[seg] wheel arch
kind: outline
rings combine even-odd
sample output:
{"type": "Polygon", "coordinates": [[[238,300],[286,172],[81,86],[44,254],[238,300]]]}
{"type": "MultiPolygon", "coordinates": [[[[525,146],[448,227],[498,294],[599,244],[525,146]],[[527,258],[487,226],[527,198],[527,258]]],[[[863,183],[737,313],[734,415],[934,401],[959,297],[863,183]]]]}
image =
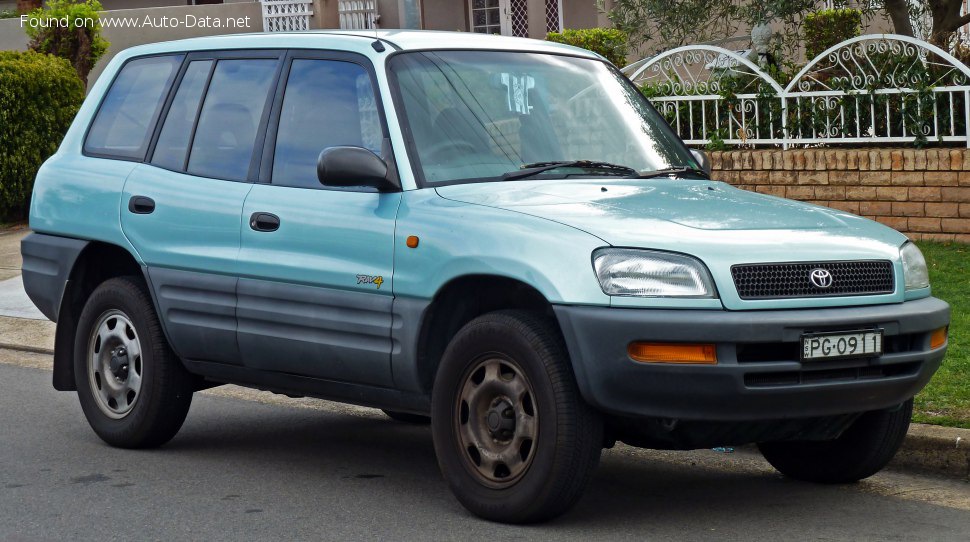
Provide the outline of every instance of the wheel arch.
{"type": "Polygon", "coordinates": [[[142,267],[133,254],[124,248],[114,244],[90,240],[80,252],[69,273],[58,310],[53,365],[53,380],[54,388],[61,391],[76,391],[73,356],[78,320],[85,303],[97,286],[109,279],[122,276],[141,276],[147,279],[142,267]]]}
{"type": "Polygon", "coordinates": [[[491,312],[508,309],[521,309],[540,313],[552,319],[557,329],[561,332],[551,302],[535,287],[518,279],[500,275],[486,274],[469,274],[453,278],[439,288],[424,312],[417,335],[415,360],[418,381],[421,391],[430,395],[436,372],[442,356],[450,341],[463,326],[478,316],[491,312]]]}

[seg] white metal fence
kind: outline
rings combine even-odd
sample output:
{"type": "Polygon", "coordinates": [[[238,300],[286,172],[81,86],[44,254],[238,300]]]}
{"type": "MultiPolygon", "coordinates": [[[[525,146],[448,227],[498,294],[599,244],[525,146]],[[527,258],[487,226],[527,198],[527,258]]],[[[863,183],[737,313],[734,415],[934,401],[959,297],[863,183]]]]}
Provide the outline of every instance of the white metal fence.
{"type": "Polygon", "coordinates": [[[353,30],[377,28],[379,19],[377,0],[339,0],[338,5],[338,9],[340,28],[353,30]]]}
{"type": "Polygon", "coordinates": [[[312,0],[261,0],[264,31],[269,32],[301,31],[310,29],[310,19],[313,14],[312,0]]]}
{"type": "Polygon", "coordinates": [[[970,148],[970,69],[947,52],[927,42],[901,35],[867,35],[843,41],[820,54],[783,86],[751,60],[735,52],[709,45],[683,46],[627,66],[623,72],[639,85],[687,144],[702,145],[717,141],[729,145],[809,145],[814,144],[928,142],[963,143],[970,148]]]}

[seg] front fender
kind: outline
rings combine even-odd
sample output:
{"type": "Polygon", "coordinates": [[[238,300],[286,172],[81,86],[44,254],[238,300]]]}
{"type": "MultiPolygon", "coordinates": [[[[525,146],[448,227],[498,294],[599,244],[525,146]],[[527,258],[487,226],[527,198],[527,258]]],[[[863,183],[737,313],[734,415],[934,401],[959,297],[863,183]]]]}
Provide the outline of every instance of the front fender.
{"type": "Polygon", "coordinates": [[[468,275],[495,275],[517,280],[535,287],[551,304],[610,305],[610,298],[602,292],[592,268],[591,255],[594,250],[607,244],[597,237],[572,227],[545,219],[507,210],[443,199],[432,188],[406,192],[399,211],[396,232],[393,288],[396,296],[431,299],[440,288],[456,278],[468,275]],[[415,235],[420,239],[417,248],[407,248],[406,239],[415,235]]]}

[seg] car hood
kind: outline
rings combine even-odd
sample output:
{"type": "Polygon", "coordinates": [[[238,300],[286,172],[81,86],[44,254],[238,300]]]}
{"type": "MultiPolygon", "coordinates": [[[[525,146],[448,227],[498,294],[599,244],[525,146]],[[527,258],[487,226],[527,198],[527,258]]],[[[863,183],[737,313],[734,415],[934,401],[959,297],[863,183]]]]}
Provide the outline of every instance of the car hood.
{"type": "MultiPolygon", "coordinates": [[[[898,264],[899,246],[907,240],[905,236],[878,223],[838,210],[737,189],[723,182],[664,178],[623,180],[601,179],[475,183],[437,187],[440,197],[457,201],[500,208],[552,220],[587,232],[614,246],[639,247],[688,253],[700,258],[708,265],[721,291],[730,281],[730,265],[743,263],[888,259],[898,264]]],[[[761,302],[733,300],[721,295],[727,308],[753,307],[761,302]]],[[[806,300],[786,300],[771,304],[775,308],[802,306],[806,300]]],[[[853,299],[856,304],[893,301],[883,296],[853,299]]],[[[838,305],[832,300],[811,299],[810,304],[838,305]]],[[[902,301],[902,289],[897,287],[898,301],[902,301]]],[[[901,273],[897,273],[897,284],[901,284],[901,273]]]]}

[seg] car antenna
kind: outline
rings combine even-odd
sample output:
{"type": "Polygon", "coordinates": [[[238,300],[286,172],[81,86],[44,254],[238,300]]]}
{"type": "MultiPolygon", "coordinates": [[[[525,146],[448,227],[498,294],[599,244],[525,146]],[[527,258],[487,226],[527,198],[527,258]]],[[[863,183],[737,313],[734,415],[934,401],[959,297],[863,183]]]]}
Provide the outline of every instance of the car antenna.
{"type": "Polygon", "coordinates": [[[373,49],[377,52],[380,53],[385,51],[385,45],[381,42],[378,31],[378,26],[380,15],[376,15],[371,18],[371,27],[375,33],[375,40],[372,44],[373,49]]]}

